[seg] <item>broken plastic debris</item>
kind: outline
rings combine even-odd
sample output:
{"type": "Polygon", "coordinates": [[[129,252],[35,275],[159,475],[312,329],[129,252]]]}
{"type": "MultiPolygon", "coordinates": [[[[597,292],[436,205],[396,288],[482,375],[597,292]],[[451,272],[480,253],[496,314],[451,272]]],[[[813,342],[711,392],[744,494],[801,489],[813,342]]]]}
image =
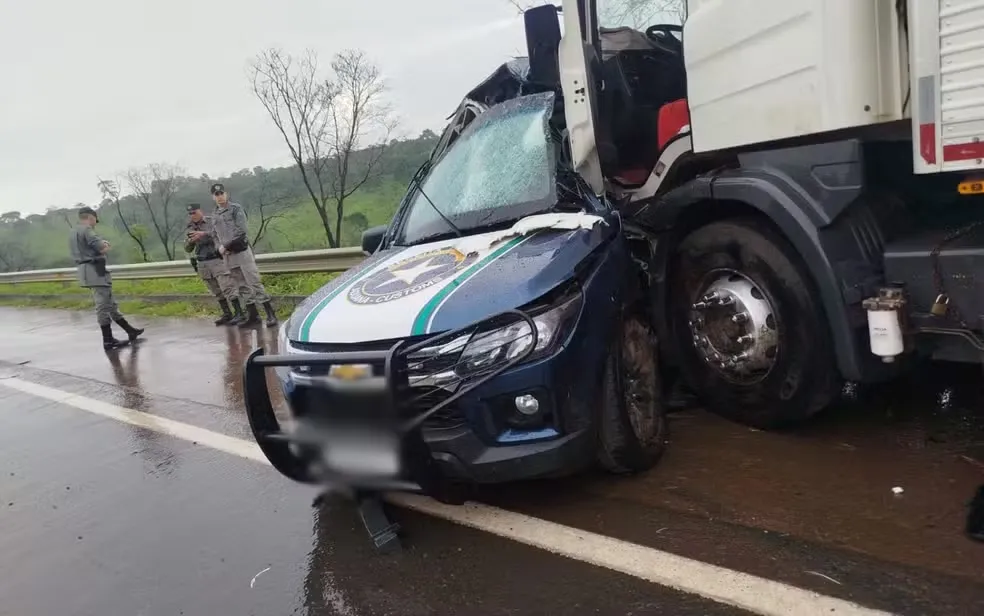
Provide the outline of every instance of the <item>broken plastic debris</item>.
{"type": "Polygon", "coordinates": [[[253,577],[250,582],[250,587],[251,589],[255,587],[255,584],[258,577],[272,568],[268,567],[262,570],[253,577]]]}
{"type": "Polygon", "coordinates": [[[843,585],[841,582],[829,576],[819,572],[807,570],[805,573],[817,576],[839,585],[843,585]]]}
{"type": "Polygon", "coordinates": [[[904,491],[902,487],[897,486],[892,488],[892,492],[896,495],[901,495],[904,491]]]}
{"type": "Polygon", "coordinates": [[[506,239],[518,236],[523,236],[537,231],[549,229],[568,230],[589,229],[605,221],[602,217],[581,212],[576,213],[552,213],[532,215],[519,220],[511,228],[489,235],[475,236],[462,238],[455,246],[461,253],[468,254],[488,248],[506,239]]]}

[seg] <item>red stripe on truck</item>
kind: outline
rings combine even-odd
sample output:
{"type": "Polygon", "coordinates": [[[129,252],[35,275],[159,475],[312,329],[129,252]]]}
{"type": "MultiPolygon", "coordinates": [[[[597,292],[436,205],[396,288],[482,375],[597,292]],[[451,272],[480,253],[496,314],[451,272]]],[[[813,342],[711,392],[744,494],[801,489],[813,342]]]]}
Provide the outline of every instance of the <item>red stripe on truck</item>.
{"type": "Polygon", "coordinates": [[[980,142],[971,142],[971,143],[944,145],[943,150],[943,161],[959,161],[984,158],[984,143],[980,142]]]}
{"type": "Polygon", "coordinates": [[[928,123],[926,124],[921,124],[919,128],[919,145],[921,156],[927,164],[936,164],[936,127],[935,123],[928,123]]]}

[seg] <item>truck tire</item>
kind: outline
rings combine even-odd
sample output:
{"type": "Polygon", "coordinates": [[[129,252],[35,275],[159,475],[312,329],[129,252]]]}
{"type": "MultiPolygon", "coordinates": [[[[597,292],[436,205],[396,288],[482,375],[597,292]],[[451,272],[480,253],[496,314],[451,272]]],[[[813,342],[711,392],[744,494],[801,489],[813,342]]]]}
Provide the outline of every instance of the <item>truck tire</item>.
{"type": "Polygon", "coordinates": [[[668,425],[658,369],[658,355],[650,326],[640,316],[626,316],[620,326],[620,333],[612,348],[605,366],[598,431],[599,437],[598,462],[605,470],[614,474],[631,474],[648,470],[657,464],[666,448],[668,425]]]}
{"type": "Polygon", "coordinates": [[[782,428],[805,420],[824,408],[838,391],[839,382],[831,336],[816,288],[801,258],[782,236],[765,223],[751,218],[713,222],[692,232],[678,246],[670,275],[670,322],[680,353],[681,373],[709,411],[760,429],[782,428]]]}

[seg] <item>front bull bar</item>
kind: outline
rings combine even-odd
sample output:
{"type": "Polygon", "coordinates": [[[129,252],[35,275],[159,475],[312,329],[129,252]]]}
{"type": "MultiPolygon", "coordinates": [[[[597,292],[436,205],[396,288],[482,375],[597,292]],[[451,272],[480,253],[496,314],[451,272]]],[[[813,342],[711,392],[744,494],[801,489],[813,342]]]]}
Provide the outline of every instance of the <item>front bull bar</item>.
{"type": "Polygon", "coordinates": [[[485,383],[527,359],[535,351],[539,335],[534,320],[523,311],[513,310],[417,342],[397,341],[388,350],[266,355],[262,346],[250,353],[244,365],[243,384],[246,412],[254,439],[274,469],[295,482],[325,486],[315,505],[329,492],[342,492],[351,495],[358,504],[361,517],[378,550],[398,548],[397,525],[390,523],[382,507],[382,493],[398,491],[422,493],[447,503],[463,504],[461,489],[442,474],[422,435],[425,420],[485,383]],[[443,374],[459,374],[460,357],[467,346],[510,324],[526,323],[528,330],[492,349],[509,351],[517,340],[531,337],[523,352],[490,365],[441,386],[452,394],[423,410],[414,412],[426,394],[419,394],[410,384],[411,377],[427,379],[428,358],[420,359],[420,352],[465,339],[458,351],[439,355],[446,361],[449,354],[454,357],[454,366],[441,366],[443,374]],[[297,389],[318,392],[319,408],[294,408],[298,401],[287,397],[295,423],[285,429],[276,418],[266,379],[266,368],[291,368],[290,377],[297,389]],[[349,468],[340,470],[331,460],[337,449],[362,450],[375,447],[383,458],[391,454],[398,464],[383,472],[349,468]]]}

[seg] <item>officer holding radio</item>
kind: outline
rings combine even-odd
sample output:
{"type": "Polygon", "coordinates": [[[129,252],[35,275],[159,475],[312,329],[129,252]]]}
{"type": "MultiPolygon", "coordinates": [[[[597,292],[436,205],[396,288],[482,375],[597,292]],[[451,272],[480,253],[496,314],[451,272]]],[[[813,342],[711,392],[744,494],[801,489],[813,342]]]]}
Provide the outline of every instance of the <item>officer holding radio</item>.
{"type": "Polygon", "coordinates": [[[239,290],[239,295],[246,310],[246,318],[237,325],[242,328],[257,326],[261,323],[257,305],[262,304],[267,317],[266,324],[270,328],[279,324],[269,296],[264,288],[253,252],[248,241],[247,217],[241,205],[230,201],[223,184],[217,183],[211,186],[211,193],[217,206],[212,218],[212,237],[222,256],[229,273],[239,290]]]}
{"type": "Polygon", "coordinates": [[[196,272],[214,297],[218,300],[222,315],[214,324],[218,325],[238,325],[244,318],[238,295],[237,288],[211,235],[211,220],[204,215],[199,204],[195,203],[187,206],[189,221],[186,227],[186,235],[185,250],[191,253],[196,272]]]}

